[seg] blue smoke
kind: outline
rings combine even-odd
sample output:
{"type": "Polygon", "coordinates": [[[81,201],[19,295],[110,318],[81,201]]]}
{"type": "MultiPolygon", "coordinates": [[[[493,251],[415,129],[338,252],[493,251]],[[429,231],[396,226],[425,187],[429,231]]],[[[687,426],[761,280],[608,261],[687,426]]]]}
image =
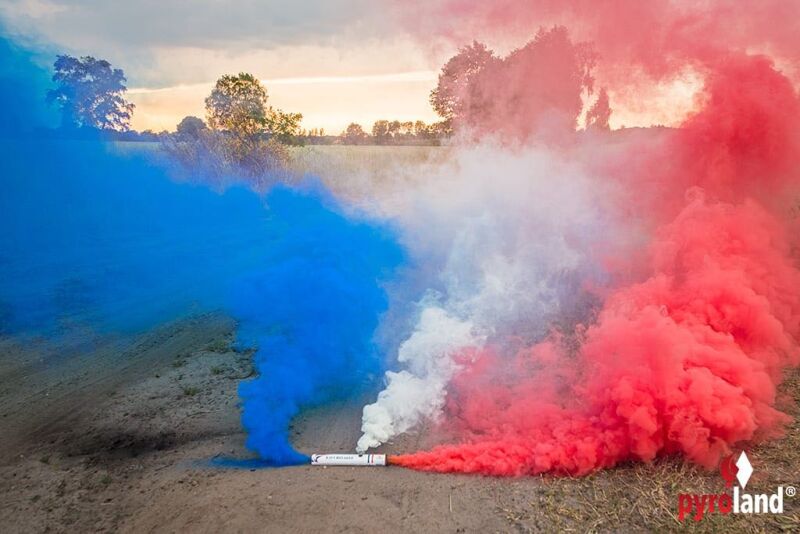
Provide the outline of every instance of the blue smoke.
{"type": "Polygon", "coordinates": [[[238,289],[234,314],[243,319],[242,338],[255,341],[259,349],[255,356],[255,363],[260,375],[258,379],[240,384],[240,394],[244,401],[243,423],[249,434],[247,445],[261,456],[282,464],[305,462],[308,458],[295,452],[282,437],[290,421],[303,406],[358,393],[366,386],[364,379],[381,371],[381,361],[371,340],[381,314],[387,307],[386,295],[375,283],[375,279],[385,279],[402,258],[399,248],[389,234],[375,227],[354,223],[326,209],[309,207],[304,200],[280,190],[273,194],[272,210],[280,222],[282,239],[273,248],[266,268],[253,273],[238,289]]]}
{"type": "Polygon", "coordinates": [[[355,393],[373,373],[381,372],[381,360],[371,339],[388,302],[381,286],[404,260],[393,234],[385,227],[346,216],[335,200],[317,183],[293,188],[277,187],[262,196],[242,187],[219,193],[202,186],[171,181],[164,170],[144,157],[120,157],[95,140],[69,141],[48,139],[45,128],[54,122],[43,102],[49,73],[35,66],[27,54],[0,37],[0,229],[0,333],[47,335],[54,339],[77,325],[101,332],[118,331],[134,332],[195,312],[226,309],[240,322],[240,341],[259,347],[254,360],[259,377],[241,385],[244,425],[250,435],[246,444],[272,466],[302,461],[305,457],[293,450],[286,437],[290,420],[301,408],[355,393]]]}

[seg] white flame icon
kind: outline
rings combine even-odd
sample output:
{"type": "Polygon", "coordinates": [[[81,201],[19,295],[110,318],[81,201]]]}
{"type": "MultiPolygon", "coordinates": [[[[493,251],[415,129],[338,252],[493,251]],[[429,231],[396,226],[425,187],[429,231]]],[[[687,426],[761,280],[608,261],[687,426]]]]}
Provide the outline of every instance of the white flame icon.
{"type": "Polygon", "coordinates": [[[738,470],[736,476],[743,489],[744,489],[753,471],[753,468],[745,452],[743,450],[740,456],[736,463],[738,470]]]}

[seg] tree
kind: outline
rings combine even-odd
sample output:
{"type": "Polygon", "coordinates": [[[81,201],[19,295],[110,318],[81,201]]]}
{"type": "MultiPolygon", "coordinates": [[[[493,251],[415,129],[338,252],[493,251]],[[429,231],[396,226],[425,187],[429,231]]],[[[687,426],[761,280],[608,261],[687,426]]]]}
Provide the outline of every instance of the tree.
{"type": "Polygon", "coordinates": [[[440,140],[448,137],[453,134],[451,121],[447,120],[442,120],[444,121],[439,121],[432,124],[428,127],[429,137],[440,140]]]}
{"type": "Polygon", "coordinates": [[[388,128],[389,122],[386,120],[378,120],[373,124],[372,131],[372,136],[374,137],[376,144],[380,145],[385,144],[388,137],[388,128]]]}
{"type": "Polygon", "coordinates": [[[406,121],[401,123],[399,133],[402,138],[412,138],[414,131],[414,123],[411,121],[406,121]]]}
{"type": "Polygon", "coordinates": [[[286,144],[299,144],[298,138],[300,134],[300,124],[303,117],[301,113],[287,113],[271,107],[267,111],[265,124],[267,133],[268,133],[279,142],[286,144]]]}
{"type": "Polygon", "coordinates": [[[366,140],[367,136],[361,125],[354,123],[350,123],[347,127],[341,136],[344,144],[362,144],[366,140]]]}
{"type": "Polygon", "coordinates": [[[226,131],[241,139],[253,139],[266,130],[267,122],[267,92],[259,80],[250,73],[241,73],[237,75],[225,75],[218,79],[210,95],[205,101],[208,124],[213,130],[226,131]]]}
{"type": "Polygon", "coordinates": [[[135,106],[124,98],[126,79],[122,70],[113,68],[108,61],[88,56],[78,58],[67,55],[59,55],[54,64],[54,74],[52,79],[58,86],[47,93],[47,102],[60,106],[62,114],[62,126],[67,127],[88,127],[102,130],[125,131],[129,130],[131,117],[135,106]]]}
{"type": "Polygon", "coordinates": [[[428,126],[425,122],[421,120],[417,120],[414,124],[413,129],[413,135],[418,139],[428,139],[430,136],[430,130],[428,126]]]}
{"type": "Polygon", "coordinates": [[[462,49],[445,64],[440,74],[437,86],[431,94],[431,102],[435,110],[447,123],[449,128],[476,136],[497,135],[510,139],[523,140],[535,135],[559,142],[575,130],[583,108],[584,95],[592,96],[594,80],[592,74],[597,55],[589,44],[572,42],[565,27],[556,26],[549,29],[540,29],[532,40],[503,58],[498,58],[483,44],[476,42],[462,49]]]}
{"type": "MultiPolygon", "coordinates": [[[[251,74],[241,73],[237,75],[225,75],[218,80],[209,97],[205,100],[208,123],[211,129],[196,131],[197,135],[179,135],[162,140],[165,151],[186,168],[190,176],[203,176],[224,180],[234,177],[248,179],[256,188],[261,189],[284,174],[289,154],[282,141],[298,133],[301,114],[285,114],[266,106],[267,93],[260,81],[251,74]],[[268,135],[271,127],[275,135],[268,135]]],[[[199,126],[196,118],[188,123],[199,126]]]]}
{"type": "Polygon", "coordinates": [[[241,73],[237,75],[225,75],[218,80],[211,94],[205,101],[209,126],[215,130],[228,132],[249,145],[263,134],[268,134],[277,141],[284,144],[296,144],[300,131],[300,124],[302,120],[302,113],[289,113],[267,106],[267,91],[256,77],[248,73],[241,73]]]}
{"type": "Polygon", "coordinates": [[[439,75],[437,85],[430,95],[430,101],[436,113],[446,120],[450,120],[463,114],[468,103],[470,94],[474,86],[473,81],[475,76],[490,64],[499,60],[484,44],[474,40],[471,45],[460,48],[457,54],[448,60],[439,75]]]}
{"type": "Polygon", "coordinates": [[[606,89],[604,87],[599,91],[597,100],[588,111],[586,117],[586,129],[605,130],[610,130],[609,122],[612,112],[610,105],[609,98],[606,89]]]}
{"type": "Polygon", "coordinates": [[[393,139],[399,135],[400,131],[402,125],[400,121],[395,120],[388,123],[388,135],[393,139]]]}
{"type": "Polygon", "coordinates": [[[596,55],[591,46],[585,43],[573,43],[566,28],[562,26],[556,26],[549,29],[540,29],[534,38],[521,48],[513,51],[504,59],[498,73],[487,72],[478,78],[478,92],[491,97],[486,115],[480,118],[487,129],[523,138],[538,132],[550,135],[562,132],[574,132],[583,108],[583,95],[592,95],[594,80],[592,74],[596,61],[596,55]]]}
{"type": "Polygon", "coordinates": [[[176,131],[179,135],[183,136],[196,137],[200,135],[200,133],[208,129],[204,121],[198,117],[192,116],[185,116],[176,127],[176,131]]]}

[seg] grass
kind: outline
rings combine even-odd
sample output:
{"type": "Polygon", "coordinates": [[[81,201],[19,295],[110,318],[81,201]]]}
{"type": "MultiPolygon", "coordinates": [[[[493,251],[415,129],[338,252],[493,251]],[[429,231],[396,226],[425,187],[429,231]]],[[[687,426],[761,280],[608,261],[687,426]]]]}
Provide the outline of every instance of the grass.
{"type": "MultiPolygon", "coordinates": [[[[661,458],[650,464],[627,464],[580,479],[543,477],[540,489],[525,496],[522,506],[519,502],[499,503],[499,510],[516,529],[523,532],[560,531],[598,532],[603,531],[708,532],[800,532],[800,497],[784,497],[784,513],[780,515],[706,514],[699,523],[688,516],[681,523],[677,516],[677,502],[679,493],[720,494],[725,486],[718,471],[708,471],[685,462],[679,458],[661,458]]],[[[783,408],[796,419],[788,428],[784,438],[745,448],[754,466],[754,473],[747,487],[747,492],[772,494],[779,485],[800,485],[800,425],[797,406],[800,401],[800,372],[794,371],[781,388],[785,395],[783,408]]]]}
{"type": "MultiPolygon", "coordinates": [[[[320,177],[327,187],[342,198],[363,199],[392,185],[402,184],[429,174],[423,171],[424,167],[445,163],[453,151],[452,147],[442,146],[387,146],[365,145],[361,146],[341,145],[320,145],[300,147],[289,147],[288,171],[296,179],[307,175],[320,177]]],[[[124,156],[147,156],[159,162],[166,156],[158,143],[117,142],[110,144],[113,151],[124,156]]]]}
{"type": "Polygon", "coordinates": [[[343,145],[325,145],[291,148],[292,167],[299,172],[307,172],[313,174],[328,174],[332,171],[340,171],[359,174],[365,172],[373,174],[386,169],[396,168],[400,166],[414,165],[441,161],[449,152],[448,147],[424,146],[385,146],[367,145],[363,146],[343,145]]]}
{"type": "Polygon", "coordinates": [[[192,386],[182,387],[183,394],[186,396],[192,397],[196,395],[200,392],[200,389],[196,387],[192,386]]]}
{"type": "Polygon", "coordinates": [[[220,366],[212,366],[210,370],[212,375],[221,375],[224,371],[224,367],[220,366]]]}
{"type": "MultiPolygon", "coordinates": [[[[367,173],[371,175],[381,174],[403,166],[440,162],[444,160],[450,152],[450,148],[433,146],[388,146],[366,145],[361,146],[345,145],[314,145],[302,147],[289,147],[290,155],[290,167],[298,173],[325,176],[343,176],[367,173]]],[[[149,154],[157,156],[161,153],[160,143],[154,142],[115,142],[110,144],[113,151],[123,155],[134,155],[149,154]]]]}
{"type": "Polygon", "coordinates": [[[417,178],[421,167],[444,162],[452,151],[449,147],[422,146],[351,146],[333,145],[292,148],[290,166],[298,175],[309,175],[322,177],[327,186],[344,197],[360,198],[370,190],[379,190],[389,184],[402,182],[410,175],[417,178]]]}

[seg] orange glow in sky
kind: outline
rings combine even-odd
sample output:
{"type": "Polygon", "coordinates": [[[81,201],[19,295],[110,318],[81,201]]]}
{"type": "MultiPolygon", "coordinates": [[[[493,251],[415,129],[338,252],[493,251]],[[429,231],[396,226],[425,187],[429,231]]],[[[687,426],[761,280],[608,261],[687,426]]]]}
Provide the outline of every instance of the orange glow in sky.
{"type": "MultiPolygon", "coordinates": [[[[303,113],[303,128],[324,128],[327,134],[339,134],[350,122],[358,122],[368,131],[375,121],[380,119],[435,122],[440,119],[433,111],[428,100],[429,93],[436,83],[437,72],[433,71],[413,71],[405,73],[345,76],[298,77],[262,80],[268,91],[270,105],[287,111],[303,113]]],[[[636,93],[617,90],[610,91],[613,110],[611,128],[658,125],[674,126],[695,108],[694,96],[702,84],[699,78],[688,75],[686,77],[661,84],[648,86],[646,95],[641,93],[643,87],[638,87],[636,93]]],[[[211,82],[154,89],[132,88],[127,95],[137,106],[132,125],[135,130],[174,130],[176,124],[187,114],[205,118],[204,100],[214,86],[211,82]]]]}
{"type": "MultiPolygon", "coordinates": [[[[282,78],[262,81],[267,89],[270,105],[287,111],[303,113],[303,128],[324,128],[327,133],[338,134],[351,122],[358,122],[368,130],[375,121],[380,119],[433,122],[438,120],[428,101],[428,95],[436,83],[436,71],[413,71],[395,74],[387,74],[282,78]]],[[[139,130],[172,130],[184,116],[191,115],[205,118],[204,99],[211,91],[213,82],[183,85],[152,90],[139,88],[131,88],[127,94],[137,107],[133,120],[133,128],[139,130]]]]}

